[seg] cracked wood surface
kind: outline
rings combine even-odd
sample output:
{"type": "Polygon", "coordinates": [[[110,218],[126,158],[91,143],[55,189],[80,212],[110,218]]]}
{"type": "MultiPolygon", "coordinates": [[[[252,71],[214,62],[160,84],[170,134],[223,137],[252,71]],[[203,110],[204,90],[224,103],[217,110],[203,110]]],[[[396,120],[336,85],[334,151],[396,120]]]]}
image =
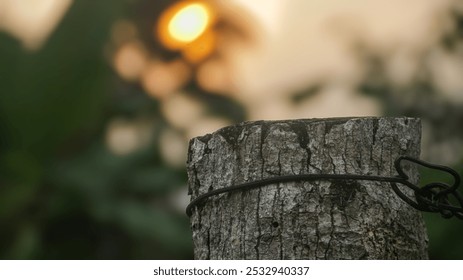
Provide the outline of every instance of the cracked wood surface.
{"type": "MultiPolygon", "coordinates": [[[[364,181],[317,181],[315,182],[280,183],[246,191],[221,194],[210,198],[202,205],[194,208],[191,219],[195,259],[427,259],[427,235],[421,213],[407,205],[392,190],[388,183],[364,181]]],[[[218,130],[214,133],[192,139],[190,143],[187,166],[189,190],[192,199],[211,190],[279,175],[322,173],[333,174],[359,174],[392,176],[396,175],[393,163],[400,154],[419,158],[421,128],[419,119],[409,118],[372,118],[306,119],[302,120],[246,122],[218,130]]],[[[404,164],[404,168],[413,183],[418,181],[417,166],[404,164]]]]}

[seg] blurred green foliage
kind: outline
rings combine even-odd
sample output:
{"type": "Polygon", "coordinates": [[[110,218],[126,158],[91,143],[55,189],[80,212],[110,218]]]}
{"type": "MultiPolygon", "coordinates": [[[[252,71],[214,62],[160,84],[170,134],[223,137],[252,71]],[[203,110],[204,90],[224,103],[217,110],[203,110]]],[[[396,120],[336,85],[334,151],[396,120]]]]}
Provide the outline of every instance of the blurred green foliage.
{"type": "MultiPolygon", "coordinates": [[[[441,218],[439,214],[425,213],[424,216],[426,224],[428,229],[429,245],[430,259],[463,259],[463,243],[461,240],[461,234],[463,231],[463,225],[462,221],[455,218],[447,220],[441,218]]],[[[422,184],[434,182],[445,182],[451,185],[453,182],[449,175],[442,172],[423,169],[420,170],[422,184]]],[[[460,162],[454,169],[461,175],[463,174],[463,162],[460,162]]],[[[452,200],[450,201],[456,205],[458,205],[457,201],[452,200]]]]}
{"type": "Polygon", "coordinates": [[[159,259],[192,258],[192,247],[188,221],[184,214],[162,206],[166,196],[186,183],[185,171],[164,167],[156,150],[143,150],[129,156],[115,156],[108,151],[104,144],[104,125],[112,115],[157,114],[156,103],[140,93],[129,100],[123,96],[117,96],[117,83],[103,52],[109,36],[111,24],[124,13],[130,1],[103,0],[99,1],[75,1],[70,10],[44,47],[36,52],[27,52],[15,39],[4,33],[0,34],[0,259],[159,259]]]}

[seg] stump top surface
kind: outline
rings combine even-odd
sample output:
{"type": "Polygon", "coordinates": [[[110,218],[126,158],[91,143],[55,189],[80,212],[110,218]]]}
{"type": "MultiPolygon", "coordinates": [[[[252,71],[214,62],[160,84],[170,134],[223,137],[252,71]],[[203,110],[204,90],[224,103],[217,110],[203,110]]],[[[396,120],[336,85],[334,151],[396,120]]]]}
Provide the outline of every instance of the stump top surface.
{"type": "Polygon", "coordinates": [[[378,120],[385,121],[394,122],[403,120],[403,122],[407,123],[410,121],[420,121],[419,118],[400,116],[402,117],[382,117],[369,116],[365,117],[344,117],[322,118],[295,119],[279,120],[268,120],[246,121],[232,125],[224,127],[219,129],[214,132],[192,138],[197,139],[203,142],[207,142],[211,138],[212,134],[216,134],[216,133],[224,135],[236,134],[237,130],[239,130],[256,125],[269,125],[267,126],[282,124],[295,124],[297,125],[318,123],[322,122],[328,125],[337,125],[345,123],[349,121],[380,121],[378,120]]]}

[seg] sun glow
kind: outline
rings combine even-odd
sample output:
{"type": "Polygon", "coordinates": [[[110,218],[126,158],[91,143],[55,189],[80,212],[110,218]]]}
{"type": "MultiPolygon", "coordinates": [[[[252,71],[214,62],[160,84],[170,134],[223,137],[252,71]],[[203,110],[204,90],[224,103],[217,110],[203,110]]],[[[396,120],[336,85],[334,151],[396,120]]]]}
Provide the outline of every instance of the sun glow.
{"type": "Polygon", "coordinates": [[[208,24],[209,19],[209,15],[207,10],[204,5],[200,4],[192,4],[180,10],[171,20],[168,26],[168,30],[170,35],[177,40],[184,42],[191,42],[198,38],[206,29],[208,24]]]}
{"type": "Polygon", "coordinates": [[[171,49],[180,49],[184,47],[188,44],[196,40],[202,36],[213,22],[214,17],[211,8],[206,3],[198,1],[183,1],[171,7],[163,13],[160,19],[157,30],[159,38],[165,46],[171,49]]]}

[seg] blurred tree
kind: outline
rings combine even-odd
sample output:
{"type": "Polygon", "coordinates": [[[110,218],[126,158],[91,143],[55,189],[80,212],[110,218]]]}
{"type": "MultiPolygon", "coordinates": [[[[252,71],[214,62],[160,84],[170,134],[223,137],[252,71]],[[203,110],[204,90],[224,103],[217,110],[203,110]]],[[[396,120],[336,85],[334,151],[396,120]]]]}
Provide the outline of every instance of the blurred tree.
{"type": "MultiPolygon", "coordinates": [[[[134,119],[141,115],[157,115],[156,102],[137,91],[131,96],[117,94],[120,89],[103,54],[109,38],[111,23],[132,9],[133,1],[104,1],[75,1],[62,23],[43,48],[36,52],[29,52],[23,49],[18,42],[4,33],[0,33],[0,250],[0,257],[10,259],[89,259],[190,258],[192,254],[187,219],[181,213],[163,206],[163,202],[172,191],[183,185],[186,179],[183,171],[164,167],[154,147],[155,138],[150,147],[127,156],[118,156],[111,153],[104,144],[106,124],[114,116],[125,116],[134,119]]],[[[151,126],[155,129],[161,124],[153,122],[151,126]]]]}

